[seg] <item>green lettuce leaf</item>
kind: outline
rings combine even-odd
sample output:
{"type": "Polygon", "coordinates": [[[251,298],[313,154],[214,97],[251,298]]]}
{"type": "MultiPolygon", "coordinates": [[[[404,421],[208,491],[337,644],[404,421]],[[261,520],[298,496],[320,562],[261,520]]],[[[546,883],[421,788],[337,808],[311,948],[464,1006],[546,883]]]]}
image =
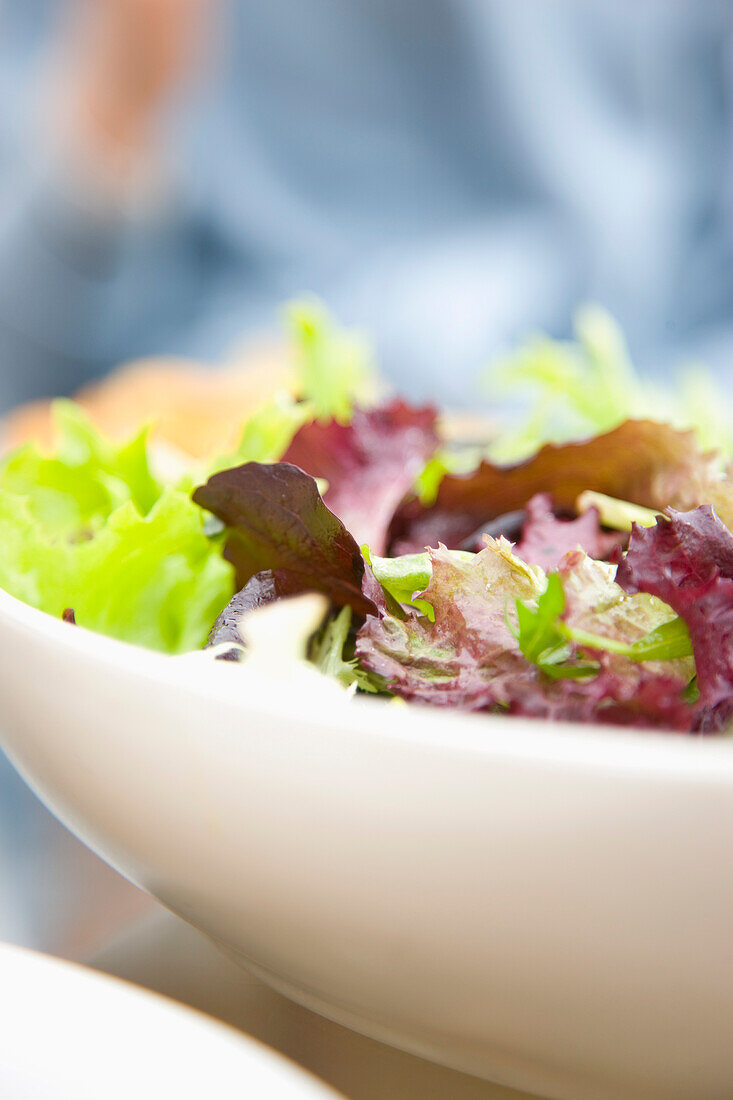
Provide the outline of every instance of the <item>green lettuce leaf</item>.
{"type": "Polygon", "coordinates": [[[124,640],[174,654],[202,646],[212,622],[233,592],[233,570],[221,557],[221,538],[209,539],[204,532],[205,515],[182,489],[162,488],[149,471],[144,433],[119,449],[106,442],[73,404],[63,402],[55,409],[59,436],[57,452],[50,457],[29,445],[9,455],[0,466],[0,587],[30,605],[59,617],[70,607],[79,625],[124,640]]]}
{"type": "Polygon", "coordinates": [[[289,303],[284,312],[284,322],[292,340],[294,369],[299,397],[295,399],[287,392],[279,393],[251,414],[244,424],[236,447],[217,456],[194,473],[192,488],[200,481],[221,471],[250,462],[273,463],[281,461],[300,429],[317,419],[323,423],[334,420],[343,426],[350,423],[355,407],[373,405],[377,392],[376,374],[369,345],[363,337],[340,326],[316,298],[289,303]]]}
{"type": "Polygon", "coordinates": [[[380,678],[361,668],[354,657],[345,658],[344,651],[348,643],[352,614],[351,608],[345,605],[336,616],[330,618],[320,633],[311,642],[309,657],[312,662],[324,675],[337,680],[347,688],[355,687],[367,693],[379,693],[384,686],[380,678]]]}
{"type": "Polygon", "coordinates": [[[647,527],[654,525],[659,512],[639,505],[590,490],[585,490],[576,500],[575,508],[579,515],[583,515],[592,509],[596,511],[600,522],[603,526],[616,531],[631,531],[634,523],[647,527]]]}
{"type": "Polygon", "coordinates": [[[313,418],[314,408],[310,402],[296,402],[288,395],[279,395],[253,413],[244,425],[238,445],[234,451],[220,456],[208,467],[207,476],[248,462],[275,463],[281,460],[299,429],[313,418]]]}
{"type": "Polygon", "coordinates": [[[324,306],[317,299],[291,303],[285,311],[286,322],[294,342],[296,367],[301,398],[311,404],[316,418],[323,421],[333,419],[343,424],[349,422],[355,406],[367,406],[373,403],[376,386],[374,366],[369,344],[361,335],[338,327],[324,306]]]}
{"type": "Polygon", "coordinates": [[[503,435],[490,450],[494,461],[514,462],[533,455],[545,442],[559,443],[609,431],[626,420],[653,418],[680,429],[696,429],[702,447],[715,449],[726,455],[733,454],[730,402],[706,371],[698,366],[681,371],[675,385],[656,386],[641,380],[633,368],[623,334],[613,318],[601,307],[590,305],[579,310],[574,321],[575,341],[556,341],[542,335],[533,337],[512,354],[494,365],[489,372],[489,386],[495,395],[527,396],[527,409],[519,430],[503,435]]]}
{"type": "MultiPolygon", "coordinates": [[[[361,550],[375,577],[385,591],[400,605],[413,607],[428,617],[429,621],[434,621],[434,610],[431,604],[420,596],[428,586],[432,575],[432,561],[428,553],[402,555],[394,558],[382,557],[371,554],[369,547],[364,545],[361,550]]],[[[451,551],[451,558],[456,561],[471,561],[475,556],[472,552],[451,551]]]]}
{"type": "Polygon", "coordinates": [[[161,487],[153,476],[147,461],[146,429],[122,447],[115,447],[102,438],[79,407],[67,400],[54,403],[54,417],[58,440],[56,454],[44,455],[34,444],[28,444],[11,453],[0,463],[0,492],[25,498],[34,521],[52,536],[87,537],[101,526],[116,507],[130,500],[141,515],[148,512],[160,494],[161,487]]]}
{"type": "Polygon", "coordinates": [[[547,579],[547,587],[537,600],[535,609],[519,600],[515,604],[518,626],[515,636],[520,650],[525,657],[551,678],[580,678],[598,672],[598,665],[571,662],[572,648],[559,629],[560,618],[565,608],[563,588],[558,574],[550,574],[547,579]]]}
{"type": "Polygon", "coordinates": [[[355,407],[372,405],[376,391],[375,373],[369,345],[362,337],[339,326],[321,303],[314,299],[293,302],[285,309],[285,321],[293,342],[294,362],[300,400],[295,400],[287,393],[279,394],[253,413],[245,423],[236,449],[216,457],[205,470],[206,476],[249,462],[274,463],[281,461],[299,430],[315,419],[324,422],[334,420],[343,425],[350,423],[355,407]]]}
{"type": "Polygon", "coordinates": [[[635,662],[658,661],[675,661],[692,656],[692,643],[685,623],[664,604],[657,600],[624,597],[620,588],[611,578],[613,568],[574,552],[559,572],[548,574],[546,588],[533,607],[518,600],[515,606],[519,628],[516,634],[519,647],[526,658],[551,677],[590,675],[599,666],[573,663],[574,647],[615,655],[635,662]],[[569,621],[564,620],[568,611],[562,576],[575,595],[569,609],[569,621]]]}

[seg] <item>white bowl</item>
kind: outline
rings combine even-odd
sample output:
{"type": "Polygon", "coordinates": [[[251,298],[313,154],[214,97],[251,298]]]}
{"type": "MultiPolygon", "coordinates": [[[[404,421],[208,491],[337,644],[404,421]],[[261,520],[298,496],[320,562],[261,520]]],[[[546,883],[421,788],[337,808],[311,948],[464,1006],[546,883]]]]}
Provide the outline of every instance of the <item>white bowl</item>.
{"type": "Polygon", "coordinates": [[[56,621],[0,593],[0,691],[3,743],[23,774],[55,813],[99,854],[291,998],[359,1031],[474,1074],[562,1100],[696,1100],[733,1094],[733,742],[625,732],[443,713],[307,690],[225,662],[158,656],[56,621]]]}
{"type": "Polygon", "coordinates": [[[0,944],[0,1094],[4,1100],[126,1100],[201,1100],[202,1096],[226,1100],[249,1096],[280,1100],[324,1100],[337,1095],[269,1049],[197,1013],[128,984],[59,960],[0,944]]]}

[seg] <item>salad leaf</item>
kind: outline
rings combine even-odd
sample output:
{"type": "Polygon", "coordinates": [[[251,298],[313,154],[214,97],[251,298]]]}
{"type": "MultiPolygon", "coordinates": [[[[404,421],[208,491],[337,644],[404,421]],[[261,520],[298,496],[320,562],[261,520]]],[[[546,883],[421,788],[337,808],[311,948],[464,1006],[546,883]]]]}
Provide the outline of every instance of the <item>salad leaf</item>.
{"type": "Polygon", "coordinates": [[[520,600],[515,601],[518,629],[515,636],[520,650],[525,657],[551,678],[578,678],[598,672],[598,665],[570,663],[570,659],[573,655],[573,649],[561,632],[558,624],[565,607],[565,601],[562,583],[558,574],[550,574],[545,591],[538,597],[535,610],[520,600]]]}
{"type": "Polygon", "coordinates": [[[687,691],[693,671],[691,662],[680,660],[691,652],[685,628],[666,605],[642,595],[627,599],[613,580],[613,568],[578,551],[567,555],[557,573],[549,575],[547,588],[537,602],[537,611],[518,602],[518,643],[524,654],[545,676],[514,695],[510,705],[511,713],[541,718],[690,731],[698,720],[687,691]],[[579,653],[590,649],[595,660],[591,665],[579,653]]]}
{"type": "Polygon", "coordinates": [[[376,387],[372,355],[367,341],[358,334],[339,328],[323,305],[315,299],[291,303],[286,309],[285,318],[295,345],[295,363],[301,397],[312,406],[316,418],[323,421],[334,419],[343,424],[348,423],[356,405],[368,405],[372,403],[376,387]]]}
{"type": "Polygon", "coordinates": [[[364,667],[386,679],[389,690],[401,697],[435,705],[475,709],[508,702],[511,696],[510,683],[518,690],[539,673],[520,653],[505,613],[507,600],[535,600],[544,589],[544,575],[513,555],[508,542],[499,539],[469,558],[441,547],[428,551],[432,578],[421,596],[434,608],[434,622],[412,610],[403,619],[383,609],[378,616],[369,616],[357,636],[357,654],[364,667]]]}
{"type": "MultiPolygon", "coordinates": [[[[391,610],[396,611],[399,605],[411,606],[434,621],[434,610],[429,602],[419,595],[429,584],[432,572],[432,565],[428,554],[405,555],[397,558],[385,558],[372,555],[368,546],[362,546],[362,552],[375,578],[384,592],[395,603],[391,610]]],[[[474,556],[468,553],[467,557],[474,556]]]]}
{"type": "Polygon", "coordinates": [[[244,644],[227,644],[208,651],[214,659],[242,663],[246,674],[243,683],[243,690],[255,682],[265,692],[286,692],[306,705],[318,706],[327,701],[343,698],[344,686],[337,678],[324,676],[307,657],[314,633],[318,630],[328,610],[328,602],[321,594],[309,593],[263,605],[250,612],[243,623],[244,644]]]}
{"type": "Polygon", "coordinates": [[[433,575],[421,596],[434,607],[434,622],[412,610],[400,618],[381,606],[377,616],[369,616],[357,637],[357,653],[364,667],[384,677],[390,691],[405,698],[439,706],[450,705],[466,709],[507,708],[513,712],[586,721],[693,728],[697,713],[682,695],[693,673],[691,661],[649,661],[643,665],[626,654],[599,652],[593,664],[580,656],[572,631],[593,625],[598,636],[622,643],[625,649],[675,617],[669,607],[648,596],[627,597],[613,581],[614,567],[576,551],[563,558],[559,573],[547,579],[541,569],[527,565],[511,552],[510,543],[491,539],[484,551],[472,557],[441,547],[428,553],[433,575]]]}
{"type": "Polygon", "coordinates": [[[170,653],[179,653],[202,646],[212,621],[232,593],[232,569],[222,559],[218,548],[203,532],[203,515],[183,492],[165,490],[145,517],[140,515],[131,500],[113,509],[104,524],[90,537],[75,541],[52,535],[38,523],[26,498],[0,491],[0,587],[25,602],[58,617],[73,607],[76,623],[100,633],[170,653]]]}
{"type": "Polygon", "coordinates": [[[523,390],[528,396],[528,407],[521,430],[504,434],[492,448],[492,457],[499,461],[516,461],[531,454],[546,442],[560,442],[608,431],[628,419],[652,417],[681,429],[696,429],[702,446],[732,453],[731,404],[706,372],[697,366],[681,372],[676,385],[655,386],[639,378],[632,365],[622,331],[611,316],[598,306],[590,305],[579,310],[574,321],[575,341],[564,342],[536,335],[506,359],[494,365],[489,372],[489,385],[496,395],[510,393],[514,399],[523,390]]]}
{"type": "Polygon", "coordinates": [[[324,504],[314,479],[295,466],[285,463],[268,465],[252,462],[216,474],[194,492],[193,500],[219,518],[227,528],[224,557],[235,566],[238,584],[242,589],[255,575],[269,572],[274,576],[266,581],[287,588],[287,594],[310,591],[321,592],[339,606],[350,606],[361,615],[374,610],[374,605],[363,592],[364,562],[359,547],[342,523],[324,504]]]}
{"type": "Polygon", "coordinates": [[[618,543],[617,538],[601,531],[597,509],[591,508],[574,520],[561,520],[556,517],[553,510],[552,499],[549,493],[540,493],[532,497],[526,506],[527,517],[523,527],[522,538],[515,548],[515,553],[524,560],[542,566],[546,571],[555,568],[567,552],[582,547],[592,558],[603,559],[618,543]]]}
{"type": "MultiPolygon", "coordinates": [[[[414,483],[414,491],[421,505],[428,508],[434,504],[441,483],[446,474],[454,474],[465,475],[473,472],[484,456],[486,449],[476,446],[463,445],[454,449],[444,446],[438,449],[428,461],[414,483]]],[[[441,429],[445,432],[445,424],[441,429]]]]}
{"type": "Polygon", "coordinates": [[[45,455],[33,443],[23,446],[5,457],[0,464],[0,493],[24,498],[34,520],[50,536],[87,537],[101,526],[115,508],[130,501],[141,515],[145,515],[160,495],[161,487],[153,476],[148,465],[145,429],[122,447],[115,447],[102,438],[80,408],[69,401],[58,401],[52,406],[57,436],[57,446],[55,455],[45,455]]]}
{"type": "Polygon", "coordinates": [[[211,465],[208,475],[251,461],[264,463],[281,461],[296,432],[313,416],[313,408],[308,402],[295,402],[287,395],[281,395],[254,412],[245,424],[236,451],[218,457],[211,465]]]}
{"type": "Polygon", "coordinates": [[[548,579],[553,588],[552,600],[548,600],[539,649],[543,676],[511,699],[510,713],[541,718],[688,731],[696,727],[699,719],[688,690],[694,670],[680,621],[666,604],[642,593],[628,598],[614,580],[614,566],[596,561],[577,550],[562,560],[555,581],[548,579]],[[589,652],[598,668],[597,675],[590,673],[583,653],[589,652]],[[548,666],[545,653],[554,658],[548,666]],[[558,614],[553,623],[551,613],[558,614]]]}
{"type": "Polygon", "coordinates": [[[396,509],[439,444],[435,424],[435,411],[431,408],[412,408],[399,400],[369,411],[355,410],[350,424],[344,426],[335,420],[305,424],[296,434],[283,459],[328,483],[324,496],[324,501],[361,543],[368,543],[377,555],[384,551],[389,526],[396,509]]]}
{"type": "Polygon", "coordinates": [[[55,455],[46,455],[30,444],[5,457],[0,466],[0,586],[16,597],[57,617],[72,608],[78,624],[113,637],[173,653],[201,646],[212,620],[229,598],[233,588],[231,567],[222,560],[219,545],[204,534],[203,515],[184,492],[162,487],[150,472],[144,432],[120,447],[105,441],[78,408],[68,401],[55,404],[58,443],[55,455]]]}
{"type": "Polygon", "coordinates": [[[624,657],[633,661],[675,661],[692,655],[692,645],[685,623],[660,601],[637,595],[628,600],[613,579],[613,568],[578,551],[566,556],[558,572],[549,574],[546,590],[538,600],[536,612],[524,605],[516,606],[519,625],[518,641],[524,655],[539,666],[566,660],[571,654],[571,645],[624,657]],[[563,580],[570,594],[570,605],[568,609],[563,580]]]}
{"type": "MultiPolygon", "coordinates": [[[[679,641],[685,637],[679,627],[670,628],[669,623],[676,621],[674,612],[667,603],[644,592],[629,596],[617,582],[616,566],[607,562],[596,561],[581,551],[574,551],[565,556],[558,569],[566,604],[561,626],[564,636],[582,646],[606,652],[614,665],[628,669],[627,659],[635,662],[656,659],[668,662],[691,655],[690,645],[679,641]],[[625,659],[620,664],[611,655],[625,659]]],[[[689,680],[695,671],[688,660],[675,666],[674,671],[689,680]]]]}
{"type": "Polygon", "coordinates": [[[557,507],[572,513],[579,496],[587,489],[625,500],[651,509],[709,503],[727,505],[733,523],[733,510],[730,483],[720,481],[715,458],[700,452],[692,432],[680,432],[664,424],[647,421],[627,421],[614,430],[585,441],[560,445],[547,444],[532,459],[515,466],[500,466],[485,461],[469,476],[446,475],[439,488],[434,506],[425,509],[414,498],[399,509],[392,526],[392,553],[412,553],[441,541],[450,547],[458,547],[473,537],[482,524],[496,517],[525,507],[527,501],[539,493],[550,493],[557,507]]]}
{"type": "Polygon", "coordinates": [[[642,526],[653,526],[659,511],[608,496],[602,493],[586,490],[578,498],[575,506],[577,511],[581,516],[590,511],[596,511],[601,525],[622,532],[630,532],[634,523],[638,523],[642,526]]]}
{"type": "MultiPolygon", "coordinates": [[[[416,593],[423,591],[429,585],[432,574],[432,563],[428,553],[405,555],[394,558],[379,557],[372,554],[367,546],[363,546],[362,551],[379,583],[400,604],[411,604],[416,593]]],[[[454,556],[459,555],[471,560],[474,555],[470,553],[454,552],[454,556]]]]}
{"type": "Polygon", "coordinates": [[[558,442],[607,431],[640,412],[640,390],[631,365],[623,335],[611,317],[598,307],[587,306],[575,316],[576,342],[555,341],[545,336],[535,336],[506,359],[494,365],[489,374],[490,387],[497,393],[510,392],[515,397],[523,388],[532,399],[523,430],[506,436],[493,447],[494,458],[505,461],[515,461],[532,453],[548,441],[558,442]]]}
{"type": "Polygon", "coordinates": [[[337,615],[329,619],[320,633],[312,640],[309,653],[310,659],[323,674],[337,680],[346,688],[357,688],[368,693],[377,693],[383,690],[383,681],[360,667],[354,656],[345,659],[344,650],[347,645],[352,616],[350,607],[343,607],[337,615]]]}
{"type": "Polygon", "coordinates": [[[264,570],[251,577],[242,589],[235,594],[217,618],[209,634],[207,641],[208,647],[232,643],[240,646],[245,644],[245,636],[240,628],[245,618],[251,611],[280,599],[288,598],[303,591],[297,579],[286,571],[264,570]]]}
{"type": "Polygon", "coordinates": [[[377,387],[371,353],[367,343],[361,336],[339,327],[322,304],[313,299],[291,303],[285,310],[285,320],[293,340],[295,365],[300,399],[296,401],[287,393],[276,394],[274,398],[252,414],[244,425],[239,443],[234,451],[218,456],[208,467],[208,475],[248,462],[276,462],[282,459],[297,432],[315,418],[325,424],[334,419],[339,424],[349,424],[356,404],[368,405],[373,402],[377,387]]]}
{"type": "Polygon", "coordinates": [[[700,507],[686,514],[670,510],[668,517],[659,517],[654,528],[634,527],[627,554],[618,567],[617,583],[629,593],[648,592],[669,604],[687,624],[693,648],[701,708],[712,714],[720,708],[728,714],[733,703],[733,536],[710,507],[700,507]]]}
{"type": "Polygon", "coordinates": [[[683,368],[679,374],[679,397],[675,404],[676,408],[672,414],[672,423],[695,427],[702,448],[719,452],[728,460],[733,454],[733,412],[729,394],[721,390],[714,377],[703,365],[693,363],[683,368]]]}
{"type": "MultiPolygon", "coordinates": [[[[511,713],[536,717],[626,725],[653,726],[664,725],[672,729],[690,730],[695,722],[695,714],[684,691],[688,671],[669,665],[632,670],[617,658],[622,655],[632,661],[680,657],[690,652],[689,646],[680,651],[678,619],[671,620],[632,644],[615,638],[582,632],[561,621],[566,605],[561,575],[557,573],[549,576],[546,591],[538,598],[536,611],[517,601],[519,629],[517,637],[521,651],[554,683],[538,681],[511,700],[511,713]],[[601,665],[577,661],[577,644],[596,651],[601,665]],[[583,680],[579,685],[559,682],[583,680]]],[[[632,616],[627,607],[621,612],[625,619],[619,632],[619,622],[609,621],[608,611],[615,605],[607,600],[594,610],[605,629],[616,629],[617,634],[628,636],[628,627],[640,631],[647,623],[646,613],[651,610],[655,617],[660,608],[636,604],[632,616]]],[[[585,571],[587,580],[597,564],[578,552],[565,563],[565,577],[572,576],[576,583],[585,571]]],[[[591,589],[604,584],[599,576],[591,580],[591,589]]],[[[616,611],[621,606],[622,596],[614,595],[616,611]]]]}
{"type": "Polygon", "coordinates": [[[558,633],[584,647],[624,656],[635,661],[663,660],[668,661],[675,660],[693,655],[692,643],[684,620],[678,617],[663,623],[635,642],[629,643],[606,636],[559,624],[558,633]]]}
{"type": "Polygon", "coordinates": [[[510,714],[552,721],[565,721],[686,732],[694,729],[695,711],[688,700],[684,682],[673,674],[656,673],[647,666],[638,666],[633,676],[608,668],[602,668],[597,676],[581,679],[557,679],[548,683],[530,683],[522,692],[515,695],[507,709],[510,714]]]}
{"type": "Polygon", "coordinates": [[[315,418],[325,423],[335,419],[338,424],[349,424],[356,402],[367,405],[372,403],[377,388],[371,354],[366,342],[356,334],[340,328],[317,299],[291,303],[285,310],[285,319],[293,339],[295,364],[300,400],[294,400],[289,393],[281,393],[253,413],[244,425],[239,443],[234,451],[219,456],[208,466],[208,475],[251,461],[266,463],[281,461],[298,430],[315,418]]]}

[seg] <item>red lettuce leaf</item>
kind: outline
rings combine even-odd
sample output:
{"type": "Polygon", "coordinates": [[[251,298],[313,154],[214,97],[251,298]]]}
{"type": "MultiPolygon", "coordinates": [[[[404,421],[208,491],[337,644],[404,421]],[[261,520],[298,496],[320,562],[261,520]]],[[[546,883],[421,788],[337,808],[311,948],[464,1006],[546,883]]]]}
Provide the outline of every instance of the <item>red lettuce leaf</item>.
{"type": "Polygon", "coordinates": [[[630,420],[609,432],[583,442],[544,446],[532,459],[515,466],[500,466],[485,462],[468,476],[447,475],[440,485],[434,505],[425,509],[413,498],[400,509],[391,528],[391,552],[395,554],[412,553],[441,542],[452,548],[459,548],[481,525],[494,518],[523,508],[535,494],[549,493],[560,510],[573,511],[579,494],[588,489],[651,508],[690,507],[700,503],[716,503],[719,511],[730,494],[729,484],[716,479],[714,458],[700,452],[694,432],[680,432],[662,423],[630,420]]]}
{"type": "MultiPolygon", "coordinates": [[[[516,599],[531,605],[545,589],[545,574],[518,559],[504,539],[489,543],[472,561],[457,557],[443,547],[430,551],[432,578],[423,596],[434,608],[435,622],[410,609],[398,617],[381,606],[377,615],[368,616],[357,637],[357,653],[363,667],[383,677],[392,693],[420,703],[472,710],[489,709],[554,719],[690,730],[696,721],[696,710],[682,698],[690,673],[684,662],[652,662],[643,666],[616,655],[598,654],[600,672],[584,679],[553,679],[521,653],[513,627],[516,599]]],[[[595,626],[593,619],[627,641],[642,637],[658,620],[665,621],[671,612],[641,596],[630,600],[613,581],[613,568],[578,552],[566,556],[562,565],[563,582],[571,589],[567,618],[595,626]]]]}
{"type": "Polygon", "coordinates": [[[575,519],[565,520],[557,518],[554,513],[550,493],[532,496],[526,507],[527,518],[522,531],[522,536],[514,552],[526,562],[540,565],[546,572],[555,569],[567,553],[581,547],[592,559],[603,559],[618,543],[618,539],[601,531],[597,510],[592,508],[575,519]]]}
{"type": "MultiPolygon", "coordinates": [[[[509,708],[511,714],[556,721],[566,721],[690,732],[696,725],[696,711],[684,699],[685,682],[674,675],[659,674],[648,668],[638,666],[631,674],[603,666],[596,677],[586,680],[558,680],[548,684],[537,681],[512,698],[509,708]]],[[[602,665],[606,658],[601,655],[602,665]]]]}
{"type": "Polygon", "coordinates": [[[413,408],[398,400],[388,405],[368,411],[356,410],[350,423],[345,425],[332,420],[326,422],[312,421],[299,429],[284,456],[284,460],[329,483],[323,498],[333,513],[339,517],[361,546],[367,543],[375,554],[381,555],[385,552],[388,528],[397,508],[438,446],[435,410],[429,407],[413,408]]]}
{"type": "Polygon", "coordinates": [[[717,724],[710,714],[720,708],[727,712],[733,702],[733,535],[708,505],[686,513],[669,510],[669,517],[659,517],[654,528],[633,527],[628,550],[617,571],[617,583],[628,593],[647,592],[666,602],[687,624],[694,652],[702,725],[717,724]]]}
{"type": "Polygon", "coordinates": [[[374,603],[362,592],[364,563],[359,547],[342,523],[324,504],[314,479],[296,467],[285,463],[266,465],[253,462],[217,473],[195,491],[193,499],[220,519],[227,528],[224,556],[235,566],[239,588],[244,588],[256,575],[260,576],[249,597],[263,603],[266,593],[283,588],[282,594],[292,595],[300,591],[322,592],[339,606],[350,605],[359,615],[375,611],[374,603]]]}
{"type": "Polygon", "coordinates": [[[439,706],[450,706],[473,710],[509,701],[506,683],[523,684],[535,680],[538,671],[521,655],[506,620],[507,601],[535,599],[543,587],[536,573],[512,556],[508,542],[485,548],[471,563],[456,561],[444,547],[429,551],[432,565],[432,578],[422,597],[433,605],[435,622],[411,609],[399,617],[380,608],[380,616],[369,616],[357,637],[357,654],[363,666],[387,680],[389,689],[404,698],[439,706]]]}

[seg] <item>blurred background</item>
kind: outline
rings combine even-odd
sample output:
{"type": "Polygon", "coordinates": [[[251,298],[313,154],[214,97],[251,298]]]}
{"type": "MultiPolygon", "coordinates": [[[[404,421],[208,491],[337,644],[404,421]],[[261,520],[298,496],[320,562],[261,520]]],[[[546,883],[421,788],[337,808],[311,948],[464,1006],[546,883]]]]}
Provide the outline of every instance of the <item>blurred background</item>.
{"type": "MultiPolygon", "coordinates": [[[[281,301],[307,291],[321,296],[341,320],[371,332],[385,376],[412,397],[474,407],[480,367],[535,329],[566,337],[579,302],[600,301],[620,321],[641,374],[663,380],[676,362],[705,361],[725,390],[733,351],[733,3],[716,0],[267,0],[0,0],[0,410],[54,394],[70,394],[125,360],[169,355],[212,363],[242,357],[277,371],[271,344],[281,301]]],[[[69,954],[144,903],[54,824],[4,762],[0,770],[0,936],[69,954]]],[[[162,389],[172,392],[176,373],[163,375],[162,389]]]]}

